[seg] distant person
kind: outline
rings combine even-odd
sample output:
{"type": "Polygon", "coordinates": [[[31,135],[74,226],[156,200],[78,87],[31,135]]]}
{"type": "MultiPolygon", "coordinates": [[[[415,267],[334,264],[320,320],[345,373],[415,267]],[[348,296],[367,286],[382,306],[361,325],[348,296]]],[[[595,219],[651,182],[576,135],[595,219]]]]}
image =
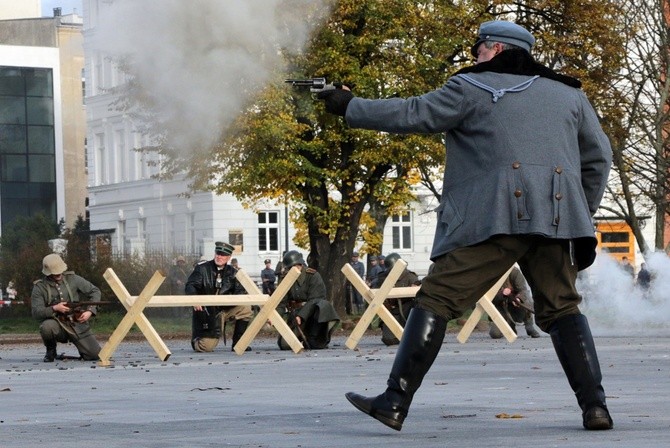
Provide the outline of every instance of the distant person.
{"type": "MultiPolygon", "coordinates": [[[[531,292],[526,280],[522,273],[518,267],[514,267],[513,269],[492,301],[492,302],[511,328],[516,334],[516,323],[523,323],[527,334],[532,338],[539,338],[541,336],[534,326],[533,310],[534,305],[531,292]]],[[[494,339],[499,339],[503,337],[502,333],[495,323],[490,321],[489,336],[494,339]]]]}
{"type": "Polygon", "coordinates": [[[11,280],[6,288],[6,292],[8,300],[15,300],[17,297],[17,291],[14,286],[14,282],[12,281],[11,280]]]}
{"type": "Polygon", "coordinates": [[[382,282],[380,282],[379,275],[385,271],[386,269],[385,264],[385,260],[386,256],[382,255],[377,256],[378,262],[379,273],[372,281],[370,286],[375,289],[380,287],[382,282]]]}
{"type": "MultiPolygon", "coordinates": [[[[301,269],[300,275],[282,301],[281,307],[284,311],[289,326],[307,349],[326,349],[330,342],[332,333],[339,322],[340,318],[331,302],[327,300],[326,287],[320,274],[315,270],[308,267],[302,256],[298,251],[293,250],[287,252],[282,260],[284,268],[287,272],[296,265],[301,269]]],[[[291,348],[280,334],[278,341],[280,349],[287,350],[291,348]]]]}
{"type": "Polygon", "coordinates": [[[171,295],[183,295],[186,282],[190,273],[190,269],[187,268],[186,259],[182,256],[178,256],[175,263],[171,268],[169,272],[169,278],[171,289],[171,295]]]}
{"type": "MultiPolygon", "coordinates": [[[[40,322],[40,335],[46,348],[46,353],[43,362],[52,362],[59,357],[57,353],[57,343],[73,343],[77,349],[81,359],[87,361],[98,360],[101,347],[91,331],[89,321],[97,312],[97,306],[89,305],[80,308],[76,306],[76,302],[99,302],[101,298],[101,293],[100,289],[87,280],[66,269],[67,265],[58,254],[52,253],[43,258],[42,267],[43,277],[34,283],[31,295],[32,316],[40,322]]],[[[60,355],[61,360],[65,355],[60,355]]]]}
{"type": "Polygon", "coordinates": [[[631,264],[627,256],[623,256],[621,260],[621,266],[624,271],[632,278],[634,278],[635,274],[634,273],[634,268],[631,264]]]}
{"type": "Polygon", "coordinates": [[[373,255],[368,257],[369,258],[370,266],[366,278],[366,284],[370,287],[375,284],[378,276],[383,270],[379,264],[378,256],[373,255]]]}
{"type": "Polygon", "coordinates": [[[283,257],[286,255],[287,251],[283,251],[282,256],[282,257],[277,263],[275,267],[275,274],[278,283],[282,281],[281,280],[285,274],[286,270],[283,263],[283,257]]]}
{"type": "MultiPolygon", "coordinates": [[[[357,313],[361,313],[364,308],[364,302],[361,294],[351,283],[347,282],[348,290],[350,295],[352,308],[351,311],[355,308],[357,313]]],[[[351,257],[350,264],[354,270],[358,275],[361,279],[365,279],[364,272],[365,274],[365,267],[363,263],[359,260],[359,252],[354,251],[351,257]]]]}
{"type": "Polygon", "coordinates": [[[641,267],[637,277],[637,286],[641,288],[642,290],[646,292],[650,289],[652,277],[650,272],[647,268],[646,263],[641,263],[641,267]]]}
{"type": "Polygon", "coordinates": [[[264,261],[265,267],[261,272],[262,291],[264,295],[265,294],[271,295],[275,291],[276,287],[275,283],[276,281],[276,277],[275,270],[271,266],[272,262],[269,258],[264,261]]]}
{"type": "MultiPolygon", "coordinates": [[[[220,337],[225,334],[225,322],[229,319],[235,320],[232,342],[232,350],[247,328],[253,314],[251,306],[244,305],[230,306],[213,306],[194,306],[192,317],[192,333],[191,344],[195,352],[211,352],[217,347],[220,337]]],[[[186,282],[185,291],[186,295],[245,295],[246,291],[235,277],[237,271],[229,263],[234,247],[226,242],[215,242],[215,252],[214,259],[196,265],[186,282]]]]}
{"type": "Polygon", "coordinates": [[[231,266],[235,269],[237,270],[241,269],[239,265],[239,262],[237,258],[232,258],[230,261],[231,266]]]}

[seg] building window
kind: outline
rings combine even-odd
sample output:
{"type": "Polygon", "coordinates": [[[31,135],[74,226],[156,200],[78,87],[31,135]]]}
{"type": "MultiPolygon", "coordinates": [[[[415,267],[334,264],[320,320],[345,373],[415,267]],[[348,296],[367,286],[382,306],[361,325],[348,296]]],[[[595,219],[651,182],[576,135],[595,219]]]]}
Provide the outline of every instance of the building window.
{"type": "Polygon", "coordinates": [[[409,211],[396,215],[392,216],[392,235],[393,249],[408,250],[412,250],[412,213],[409,211]]]}
{"type": "Polygon", "coordinates": [[[196,231],[195,233],[196,225],[195,215],[196,214],[192,213],[187,215],[187,251],[194,252],[196,248],[196,231]]]}
{"type": "Polygon", "coordinates": [[[56,186],[53,76],[52,69],[0,66],[0,187],[2,226],[20,216],[28,217],[42,214],[55,220],[57,216],[56,203],[56,186]]]}
{"type": "Polygon", "coordinates": [[[275,211],[258,212],[258,232],[259,252],[279,252],[279,212],[275,211]]]}
{"type": "Polygon", "coordinates": [[[235,229],[233,230],[229,230],[229,244],[234,245],[235,249],[234,253],[239,253],[243,252],[243,230],[239,229],[235,229]]]}
{"type": "Polygon", "coordinates": [[[624,257],[627,257],[631,263],[635,263],[635,240],[631,228],[624,222],[619,222],[606,221],[597,223],[596,228],[596,234],[600,248],[605,252],[609,253],[613,258],[619,261],[624,257]]]}
{"type": "Polygon", "coordinates": [[[114,146],[115,144],[115,157],[117,162],[116,173],[116,180],[119,182],[125,182],[129,180],[127,175],[128,171],[128,167],[127,154],[125,142],[125,133],[122,129],[115,132],[114,146]]]}
{"type": "Polygon", "coordinates": [[[137,223],[138,229],[138,238],[145,241],[145,243],[147,238],[146,223],[146,218],[139,218],[137,223]]]}
{"type": "Polygon", "coordinates": [[[107,155],[105,145],[105,137],[104,133],[100,133],[95,135],[95,149],[96,153],[95,168],[95,174],[96,184],[100,185],[104,185],[108,183],[107,170],[107,155]]]}
{"type": "Polygon", "coordinates": [[[117,249],[120,254],[126,254],[126,220],[119,220],[117,227],[117,249]]]}

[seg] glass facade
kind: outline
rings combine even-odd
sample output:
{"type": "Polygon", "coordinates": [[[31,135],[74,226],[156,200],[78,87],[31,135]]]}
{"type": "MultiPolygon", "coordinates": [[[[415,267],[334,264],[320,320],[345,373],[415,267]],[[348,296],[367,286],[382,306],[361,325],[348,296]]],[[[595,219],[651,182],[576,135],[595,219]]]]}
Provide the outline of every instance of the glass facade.
{"type": "Polygon", "coordinates": [[[0,207],[2,226],[21,216],[29,217],[42,214],[56,222],[57,217],[55,152],[53,80],[52,69],[0,66],[0,207]]]}

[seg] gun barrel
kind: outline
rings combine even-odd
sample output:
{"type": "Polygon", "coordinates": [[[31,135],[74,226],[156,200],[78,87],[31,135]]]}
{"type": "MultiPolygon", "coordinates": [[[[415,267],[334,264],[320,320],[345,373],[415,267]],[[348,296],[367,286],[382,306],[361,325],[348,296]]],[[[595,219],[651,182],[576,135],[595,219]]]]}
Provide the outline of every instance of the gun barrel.
{"type": "Polygon", "coordinates": [[[326,85],[326,78],[311,78],[307,79],[286,79],[284,82],[290,84],[295,87],[309,87],[313,89],[323,89],[326,85]]]}

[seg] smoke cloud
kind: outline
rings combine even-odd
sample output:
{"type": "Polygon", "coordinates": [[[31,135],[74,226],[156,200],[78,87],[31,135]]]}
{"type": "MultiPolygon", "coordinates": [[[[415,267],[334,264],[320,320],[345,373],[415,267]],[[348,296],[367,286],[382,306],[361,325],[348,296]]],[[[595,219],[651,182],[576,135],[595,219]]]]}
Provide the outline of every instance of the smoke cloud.
{"type": "Polygon", "coordinates": [[[141,94],[152,103],[153,109],[169,127],[172,146],[190,149],[207,147],[213,143],[249,102],[251,97],[275,74],[282,71],[282,51],[295,52],[304,46],[314,28],[328,13],[329,0],[114,0],[110,2],[101,2],[100,19],[92,36],[92,46],[117,60],[122,60],[129,73],[135,78],[141,94]]]}
{"type": "Polygon", "coordinates": [[[665,253],[654,253],[646,258],[647,269],[652,273],[651,287],[646,291],[636,285],[630,275],[612,258],[604,254],[599,255],[594,265],[588,269],[578,282],[578,287],[584,298],[581,310],[587,315],[594,335],[608,336],[647,335],[670,336],[670,259],[665,253]]]}

